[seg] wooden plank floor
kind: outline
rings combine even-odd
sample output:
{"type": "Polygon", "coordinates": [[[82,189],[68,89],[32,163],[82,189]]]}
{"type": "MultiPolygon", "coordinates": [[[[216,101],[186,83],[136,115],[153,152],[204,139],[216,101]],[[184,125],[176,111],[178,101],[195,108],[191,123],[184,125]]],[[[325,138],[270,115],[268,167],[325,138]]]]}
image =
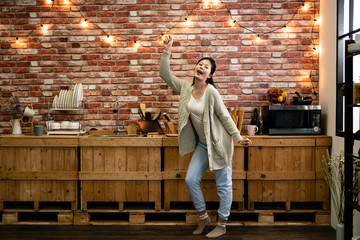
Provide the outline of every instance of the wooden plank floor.
{"type": "MultiPolygon", "coordinates": [[[[103,240],[110,239],[143,240],[147,239],[154,240],[189,240],[206,239],[204,234],[199,236],[195,236],[190,233],[194,230],[194,226],[108,226],[63,226],[25,225],[4,225],[0,227],[0,239],[3,240],[48,240],[67,239],[76,240],[103,240]]],[[[331,226],[227,226],[227,235],[217,238],[223,240],[277,240],[281,239],[302,240],[336,240],[336,231],[331,226]]],[[[213,226],[207,226],[204,233],[210,232],[213,226]]]]}

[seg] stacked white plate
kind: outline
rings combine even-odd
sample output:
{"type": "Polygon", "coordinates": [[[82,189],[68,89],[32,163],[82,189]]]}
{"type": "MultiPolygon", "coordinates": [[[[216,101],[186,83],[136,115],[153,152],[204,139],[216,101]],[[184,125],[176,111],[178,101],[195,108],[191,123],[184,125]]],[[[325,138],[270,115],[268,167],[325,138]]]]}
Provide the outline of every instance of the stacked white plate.
{"type": "Polygon", "coordinates": [[[53,108],[76,108],[80,107],[81,102],[83,99],[83,90],[81,82],[80,84],[76,84],[72,90],[60,90],[60,92],[58,96],[57,94],[54,98],[52,105],[53,108]]]}

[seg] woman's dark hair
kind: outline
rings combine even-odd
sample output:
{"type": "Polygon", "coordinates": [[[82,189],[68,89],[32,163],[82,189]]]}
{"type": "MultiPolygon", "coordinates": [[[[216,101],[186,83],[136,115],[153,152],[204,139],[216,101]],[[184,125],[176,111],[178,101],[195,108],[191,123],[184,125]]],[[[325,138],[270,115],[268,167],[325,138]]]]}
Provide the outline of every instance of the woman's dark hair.
{"type": "MultiPolygon", "coordinates": [[[[211,70],[210,74],[213,75],[215,73],[216,69],[216,64],[214,60],[212,58],[208,57],[204,57],[202,58],[198,61],[196,65],[197,65],[203,60],[209,60],[211,64],[211,70]]],[[[214,83],[212,77],[208,78],[207,77],[206,83],[208,83],[214,85],[214,83]]],[[[195,83],[195,78],[194,76],[192,85],[196,84],[195,83]]]]}

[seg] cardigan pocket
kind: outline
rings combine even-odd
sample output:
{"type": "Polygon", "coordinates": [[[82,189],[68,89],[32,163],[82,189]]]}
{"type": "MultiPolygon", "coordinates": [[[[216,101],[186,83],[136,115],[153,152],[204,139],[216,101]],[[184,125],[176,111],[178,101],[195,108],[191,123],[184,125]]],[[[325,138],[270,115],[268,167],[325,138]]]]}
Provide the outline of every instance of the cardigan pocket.
{"type": "Polygon", "coordinates": [[[225,153],[224,150],[225,150],[223,146],[221,141],[219,139],[215,140],[215,138],[212,142],[212,146],[215,151],[219,156],[224,157],[225,157],[225,153]]]}

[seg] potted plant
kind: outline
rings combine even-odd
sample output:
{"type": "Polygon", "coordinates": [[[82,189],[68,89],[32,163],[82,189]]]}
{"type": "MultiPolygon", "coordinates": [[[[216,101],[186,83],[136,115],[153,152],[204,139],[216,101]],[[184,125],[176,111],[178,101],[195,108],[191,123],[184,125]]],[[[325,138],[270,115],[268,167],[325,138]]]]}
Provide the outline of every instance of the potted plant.
{"type": "MultiPolygon", "coordinates": [[[[337,240],[344,239],[344,202],[345,185],[344,164],[344,157],[340,154],[332,154],[331,157],[327,150],[325,157],[323,154],[322,163],[322,168],[321,170],[325,180],[329,186],[331,194],[331,198],[338,223],[337,228],[337,240]]],[[[360,160],[354,158],[353,165],[354,163],[353,184],[353,201],[356,201],[360,189],[360,185],[358,179],[358,175],[360,172],[360,160]]]]}

